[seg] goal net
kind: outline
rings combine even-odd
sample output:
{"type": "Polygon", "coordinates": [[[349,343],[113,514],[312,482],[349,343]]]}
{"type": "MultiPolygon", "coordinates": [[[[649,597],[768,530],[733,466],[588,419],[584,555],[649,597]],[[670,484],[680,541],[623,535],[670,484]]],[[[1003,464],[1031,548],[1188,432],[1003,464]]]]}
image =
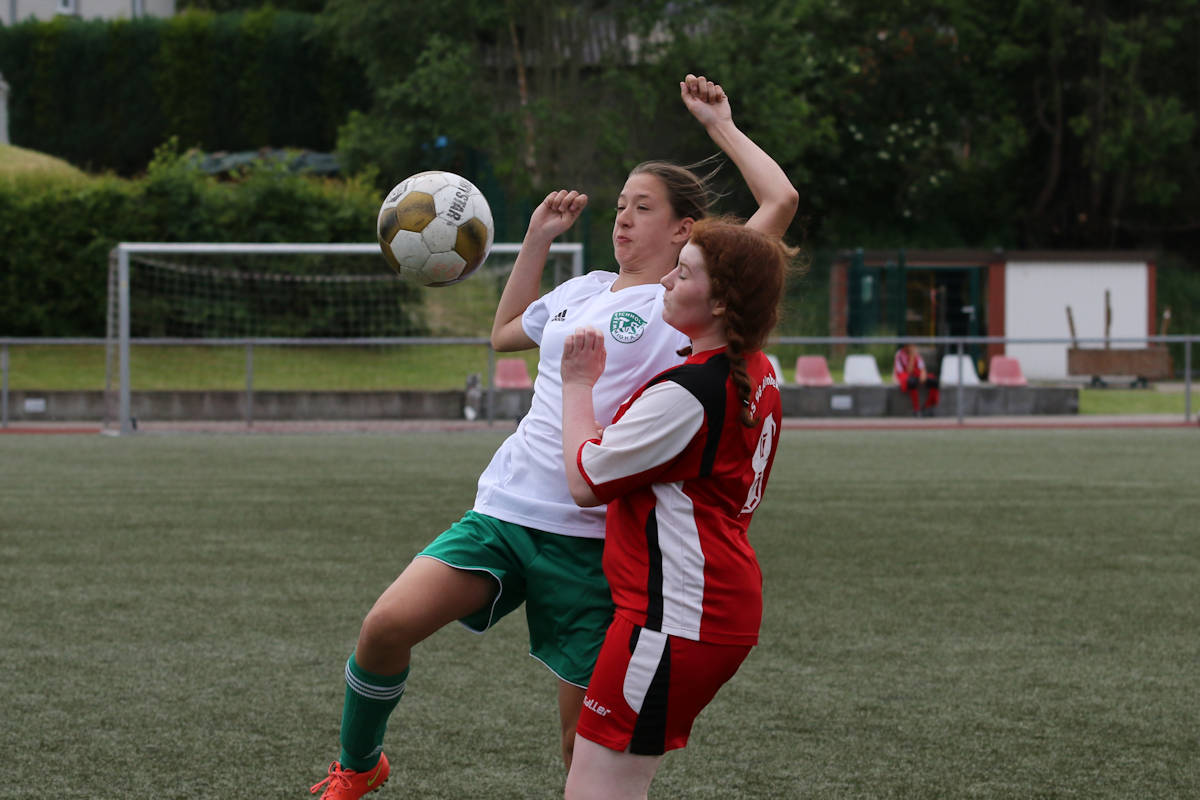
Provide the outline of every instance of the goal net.
{"type": "MultiPolygon", "coordinates": [[[[121,243],[110,257],[106,366],[106,428],[116,424],[122,433],[133,430],[132,392],[241,389],[268,388],[287,390],[340,389],[333,361],[350,370],[371,370],[371,374],[357,377],[354,384],[371,389],[435,389],[462,386],[466,372],[484,372],[490,368],[489,336],[495,308],[520,245],[495,243],[484,265],[466,281],[446,287],[430,288],[404,281],[387,268],[376,244],[281,244],[121,243]],[[407,367],[387,363],[388,355],[403,354],[407,367]]],[[[554,244],[543,277],[544,291],[583,271],[582,244],[554,244]]]]}

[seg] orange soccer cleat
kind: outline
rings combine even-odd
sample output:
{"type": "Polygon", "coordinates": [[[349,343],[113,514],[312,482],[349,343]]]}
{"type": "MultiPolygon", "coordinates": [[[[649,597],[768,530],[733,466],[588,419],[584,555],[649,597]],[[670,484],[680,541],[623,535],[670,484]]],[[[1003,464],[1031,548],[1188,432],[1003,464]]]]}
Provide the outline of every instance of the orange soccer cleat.
{"type": "Polygon", "coordinates": [[[328,775],[324,780],[311,787],[310,793],[315,794],[321,787],[326,787],[319,800],[357,800],[369,793],[378,790],[389,778],[390,768],[387,758],[381,754],[379,761],[374,768],[361,772],[343,768],[339,763],[335,762],[330,765],[328,775]]]}

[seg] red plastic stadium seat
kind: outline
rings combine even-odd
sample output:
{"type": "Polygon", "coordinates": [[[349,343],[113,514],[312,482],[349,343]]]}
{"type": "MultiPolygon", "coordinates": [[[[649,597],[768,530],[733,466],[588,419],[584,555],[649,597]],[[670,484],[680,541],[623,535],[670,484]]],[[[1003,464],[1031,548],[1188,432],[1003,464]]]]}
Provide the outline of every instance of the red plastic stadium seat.
{"type": "Polygon", "coordinates": [[[989,364],[988,381],[996,385],[1015,386],[1023,386],[1028,385],[1017,358],[1001,355],[993,355],[989,364]]]}
{"type": "Polygon", "coordinates": [[[796,362],[796,384],[802,386],[833,386],[833,380],[824,356],[799,356],[796,362]]]}
{"type": "Polygon", "coordinates": [[[512,357],[511,358],[497,358],[494,379],[494,387],[500,389],[527,389],[532,388],[532,382],[525,359],[512,357]]]}

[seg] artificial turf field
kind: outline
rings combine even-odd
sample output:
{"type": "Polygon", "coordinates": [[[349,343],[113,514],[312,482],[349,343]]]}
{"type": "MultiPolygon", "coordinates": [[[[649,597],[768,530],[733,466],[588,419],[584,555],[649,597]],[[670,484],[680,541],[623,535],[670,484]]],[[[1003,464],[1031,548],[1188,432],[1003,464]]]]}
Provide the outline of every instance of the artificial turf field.
{"type": "MultiPolygon", "coordinates": [[[[787,431],[751,534],[765,571],[766,612],[760,646],[697,722],[689,749],[668,755],[650,794],[655,798],[1192,798],[1200,796],[1200,431],[1189,429],[1108,430],[787,431]]],[[[495,431],[377,435],[0,436],[0,724],[1,798],[300,798],[336,755],[343,667],[366,609],[417,549],[470,506],[476,476],[503,434],[495,431]]],[[[386,743],[394,774],[377,798],[551,798],[562,796],[553,679],[525,651],[523,619],[513,616],[482,638],[453,625],[422,645],[386,743]]]]}

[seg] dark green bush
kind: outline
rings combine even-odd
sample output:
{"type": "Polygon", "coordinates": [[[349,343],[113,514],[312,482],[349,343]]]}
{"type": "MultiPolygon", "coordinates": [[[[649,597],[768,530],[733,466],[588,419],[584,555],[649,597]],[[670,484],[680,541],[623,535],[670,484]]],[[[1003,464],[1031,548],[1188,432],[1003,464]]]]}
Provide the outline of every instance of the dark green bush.
{"type": "MultiPolygon", "coordinates": [[[[1157,271],[1157,294],[1160,325],[1162,312],[1168,308],[1172,311],[1167,333],[1172,334],[1194,334],[1200,331],[1200,270],[1178,255],[1167,253],[1159,259],[1157,271]]],[[[1185,367],[1185,346],[1181,343],[1170,345],[1173,367],[1177,374],[1181,374],[1185,367]]],[[[1191,355],[1193,373],[1200,372],[1200,346],[1193,344],[1191,355]]]]}
{"type": "Polygon", "coordinates": [[[10,137],[13,144],[52,154],[91,171],[113,170],[124,176],[143,171],[157,146],[174,136],[186,147],[212,151],[234,151],[284,147],[329,152],[335,149],[338,127],[353,109],[365,108],[370,100],[359,67],[334,53],[331,38],[318,30],[315,15],[266,9],[224,14],[194,11],[166,19],[143,17],[133,20],[84,20],[62,16],[46,23],[32,20],[0,28],[0,69],[10,86],[10,137]]]}
{"type": "MultiPolygon", "coordinates": [[[[374,189],[358,181],[338,181],[301,176],[276,163],[244,171],[235,181],[219,181],[198,172],[184,156],[164,147],[143,178],[131,180],[108,176],[73,184],[0,183],[0,271],[0,336],[96,337],[105,335],[108,253],[119,241],[308,242],[372,242],[379,199],[374,189]]],[[[307,318],[304,292],[296,296],[293,316],[309,327],[288,335],[341,336],[337,319],[307,318]]],[[[306,261],[289,259],[277,268],[292,271],[305,270],[306,261]]]]}

